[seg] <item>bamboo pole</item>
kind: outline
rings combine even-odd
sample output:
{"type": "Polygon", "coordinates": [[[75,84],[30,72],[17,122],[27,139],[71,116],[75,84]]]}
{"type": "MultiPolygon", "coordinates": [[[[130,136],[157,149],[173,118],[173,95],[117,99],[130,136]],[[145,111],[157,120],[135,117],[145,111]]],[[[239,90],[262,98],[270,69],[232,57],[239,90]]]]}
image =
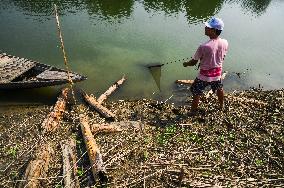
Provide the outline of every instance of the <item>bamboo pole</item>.
{"type": "Polygon", "coordinates": [[[66,69],[69,82],[72,94],[75,104],[76,104],[75,93],[74,95],[73,85],[74,85],[73,81],[70,76],[70,70],[67,58],[67,56],[64,45],[64,41],[63,40],[61,28],[59,18],[56,4],[54,4],[55,14],[56,21],[57,25],[58,32],[60,40],[61,46],[62,51],[64,59],[64,62],[66,69]]]}

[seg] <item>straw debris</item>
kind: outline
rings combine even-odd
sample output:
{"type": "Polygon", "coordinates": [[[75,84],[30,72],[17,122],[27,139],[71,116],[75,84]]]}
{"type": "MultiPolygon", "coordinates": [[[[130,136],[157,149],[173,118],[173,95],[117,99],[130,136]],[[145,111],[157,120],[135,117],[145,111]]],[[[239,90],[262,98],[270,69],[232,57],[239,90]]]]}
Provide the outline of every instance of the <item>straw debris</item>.
{"type": "Polygon", "coordinates": [[[77,174],[81,187],[91,186],[126,187],[209,187],[218,186],[235,187],[284,186],[284,130],[283,123],[284,117],[283,90],[264,91],[252,89],[247,91],[233,92],[226,96],[225,107],[223,111],[218,110],[218,103],[216,98],[203,98],[200,105],[201,111],[197,116],[188,116],[189,108],[185,106],[177,106],[147,99],[130,101],[122,100],[109,102],[105,101],[104,106],[116,115],[115,121],[111,123],[96,112],[86,108],[84,112],[89,118],[89,125],[101,126],[115,125],[120,130],[109,133],[98,133],[93,138],[99,147],[107,177],[107,181],[102,183],[93,178],[92,167],[80,128],[77,106],[68,106],[60,125],[54,134],[41,138],[41,124],[49,110],[49,106],[23,106],[7,111],[0,116],[0,142],[1,146],[0,163],[0,187],[12,187],[17,186],[22,182],[25,170],[29,161],[36,158],[36,152],[41,139],[47,144],[52,143],[54,151],[45,176],[39,178],[43,187],[64,187],[62,171],[63,165],[60,141],[73,137],[76,142],[77,174]]]}

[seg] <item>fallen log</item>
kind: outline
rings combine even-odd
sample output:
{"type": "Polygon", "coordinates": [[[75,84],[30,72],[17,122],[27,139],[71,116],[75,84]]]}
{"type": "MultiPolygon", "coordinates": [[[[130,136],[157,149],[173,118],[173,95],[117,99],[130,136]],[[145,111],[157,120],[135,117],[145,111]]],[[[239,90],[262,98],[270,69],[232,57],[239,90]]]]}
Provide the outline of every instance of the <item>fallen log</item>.
{"type": "Polygon", "coordinates": [[[107,133],[121,132],[123,130],[117,125],[119,124],[113,123],[109,124],[94,124],[90,125],[90,129],[91,131],[94,135],[102,132],[107,133]]]}
{"type": "Polygon", "coordinates": [[[63,171],[64,183],[64,187],[69,188],[78,188],[80,187],[79,180],[77,175],[76,154],[76,147],[75,140],[71,138],[69,140],[65,140],[61,142],[63,165],[63,171]]]}
{"type": "Polygon", "coordinates": [[[100,104],[107,99],[107,97],[113,93],[118,87],[119,89],[119,86],[123,84],[126,79],[124,75],[121,79],[116,82],[110,87],[109,88],[106,92],[101,95],[97,100],[98,103],[100,104]]]}
{"type": "Polygon", "coordinates": [[[176,80],[175,82],[178,84],[191,84],[189,85],[193,84],[194,80],[176,80]]]}
{"type": "MultiPolygon", "coordinates": [[[[176,80],[175,83],[180,84],[187,84],[192,85],[194,82],[194,80],[176,80]]],[[[225,73],[224,71],[221,77],[221,78],[223,81],[228,73],[226,70],[225,73]]]]}
{"type": "Polygon", "coordinates": [[[53,109],[48,115],[45,119],[42,124],[43,131],[44,133],[48,132],[52,132],[56,130],[58,127],[62,118],[64,112],[66,108],[68,93],[69,89],[68,88],[64,88],[62,91],[60,96],[59,96],[57,101],[53,109]]]}
{"type": "Polygon", "coordinates": [[[115,116],[115,114],[114,114],[109,110],[105,107],[100,104],[95,98],[95,97],[90,96],[84,92],[82,92],[84,100],[93,108],[102,115],[106,118],[109,119],[113,119],[115,116]]]}
{"type": "Polygon", "coordinates": [[[39,148],[36,155],[36,159],[31,161],[30,162],[27,167],[25,172],[24,179],[26,181],[21,182],[19,185],[20,188],[24,187],[25,188],[33,188],[42,187],[41,182],[42,180],[39,179],[46,178],[46,174],[48,170],[49,162],[51,161],[51,157],[53,152],[53,150],[51,146],[47,144],[45,144],[39,148]]]}
{"type": "Polygon", "coordinates": [[[88,154],[89,158],[92,168],[92,172],[95,179],[98,178],[99,178],[100,182],[106,182],[107,180],[106,172],[105,169],[102,158],[102,154],[101,154],[98,146],[92,134],[89,123],[89,119],[87,115],[81,114],[79,116],[81,129],[88,154]]]}

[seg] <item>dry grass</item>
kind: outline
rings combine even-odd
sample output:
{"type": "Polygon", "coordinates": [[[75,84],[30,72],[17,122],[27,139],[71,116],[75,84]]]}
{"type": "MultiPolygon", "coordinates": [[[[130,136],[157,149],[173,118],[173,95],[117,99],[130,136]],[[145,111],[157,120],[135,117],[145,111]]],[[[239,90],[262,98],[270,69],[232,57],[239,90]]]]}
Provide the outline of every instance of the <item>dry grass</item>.
{"type": "MultiPolygon", "coordinates": [[[[269,91],[250,90],[250,91],[233,93],[228,95],[224,111],[217,111],[217,100],[213,98],[203,99],[200,107],[205,111],[194,117],[187,116],[188,110],[185,106],[178,107],[149,100],[127,101],[118,101],[105,104],[110,110],[116,114],[116,121],[120,122],[124,132],[112,134],[100,134],[95,137],[97,142],[100,146],[108,177],[107,187],[210,187],[214,186],[235,187],[249,186],[254,187],[284,187],[284,127],[283,123],[284,115],[283,90],[269,91]],[[238,100],[238,98],[255,99],[267,103],[267,106],[251,102],[238,100]]],[[[40,106],[34,107],[20,107],[22,108],[0,115],[0,141],[1,145],[0,168],[0,186],[5,187],[13,187],[18,184],[28,163],[32,159],[39,140],[43,139],[52,145],[56,152],[46,178],[42,182],[42,187],[63,187],[62,174],[62,163],[60,141],[71,136],[75,138],[77,143],[78,171],[81,186],[102,186],[92,175],[82,136],[79,130],[78,115],[71,109],[66,113],[60,129],[55,133],[47,137],[42,138],[40,125],[50,108],[40,106]]],[[[89,109],[88,114],[92,123],[102,123],[107,121],[89,109]]]]}

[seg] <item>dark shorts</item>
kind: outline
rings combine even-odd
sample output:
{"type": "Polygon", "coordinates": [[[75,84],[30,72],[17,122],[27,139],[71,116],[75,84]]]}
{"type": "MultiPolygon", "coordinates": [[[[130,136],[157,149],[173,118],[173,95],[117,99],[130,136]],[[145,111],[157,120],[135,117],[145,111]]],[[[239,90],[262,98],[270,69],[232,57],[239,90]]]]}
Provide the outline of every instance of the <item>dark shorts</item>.
{"type": "Polygon", "coordinates": [[[208,82],[200,80],[201,79],[196,78],[190,89],[194,96],[195,95],[202,95],[204,90],[205,90],[206,87],[210,85],[212,90],[214,91],[212,92],[214,92],[219,89],[222,89],[223,87],[222,81],[221,80],[217,81],[208,82]]]}

